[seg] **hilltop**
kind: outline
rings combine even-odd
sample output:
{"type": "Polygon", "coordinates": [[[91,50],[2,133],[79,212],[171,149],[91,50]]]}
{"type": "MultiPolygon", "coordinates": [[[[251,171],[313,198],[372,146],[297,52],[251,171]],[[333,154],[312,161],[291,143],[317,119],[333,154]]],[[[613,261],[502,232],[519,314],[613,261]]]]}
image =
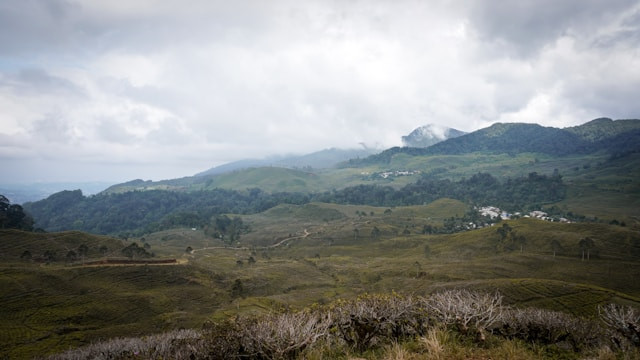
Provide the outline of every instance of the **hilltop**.
{"type": "Polygon", "coordinates": [[[402,137],[402,143],[408,147],[428,147],[430,146],[448,139],[458,137],[466,133],[456,129],[455,129],[433,124],[429,124],[417,128],[407,135],[402,137]]]}

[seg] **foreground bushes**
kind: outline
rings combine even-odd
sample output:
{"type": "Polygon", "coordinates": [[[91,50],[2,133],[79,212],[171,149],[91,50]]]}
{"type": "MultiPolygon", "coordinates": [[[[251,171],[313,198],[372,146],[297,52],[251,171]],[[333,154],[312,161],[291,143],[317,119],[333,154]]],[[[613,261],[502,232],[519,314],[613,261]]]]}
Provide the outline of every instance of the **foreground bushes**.
{"type": "MultiPolygon", "coordinates": [[[[449,333],[469,340],[468,344],[485,345],[488,336],[542,346],[551,346],[567,355],[606,350],[607,354],[640,354],[640,314],[636,309],[614,305],[599,308],[600,319],[584,319],[562,313],[536,309],[512,309],[502,304],[502,297],[498,294],[479,293],[466,290],[449,290],[426,297],[413,297],[396,295],[366,295],[350,300],[340,300],[328,306],[309,309],[298,312],[289,312],[257,316],[241,316],[221,322],[207,324],[201,331],[185,330],[141,338],[117,339],[92,345],[54,356],[53,359],[228,359],[237,358],[260,359],[330,358],[338,356],[336,352],[357,354],[376,349],[390,349],[397,354],[411,353],[398,344],[417,342],[423,344],[412,350],[431,358],[439,358],[449,333]]],[[[392,355],[398,358],[406,355],[392,355]]]]}

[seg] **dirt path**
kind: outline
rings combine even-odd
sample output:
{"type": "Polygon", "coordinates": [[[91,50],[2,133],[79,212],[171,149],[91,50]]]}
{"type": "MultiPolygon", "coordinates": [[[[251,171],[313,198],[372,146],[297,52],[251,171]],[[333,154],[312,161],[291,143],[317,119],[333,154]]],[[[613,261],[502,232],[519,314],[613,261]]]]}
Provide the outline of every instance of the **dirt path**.
{"type": "Polygon", "coordinates": [[[183,265],[189,262],[187,259],[169,259],[173,261],[150,261],[128,262],[118,262],[117,260],[112,262],[97,262],[84,264],[80,264],[67,267],[64,269],[73,268],[100,267],[112,267],[135,266],[170,266],[183,265]]]}
{"type": "MultiPolygon", "coordinates": [[[[303,229],[303,235],[289,237],[282,240],[275,244],[259,247],[255,247],[255,249],[265,250],[266,249],[271,249],[276,248],[283,245],[287,242],[291,240],[305,238],[309,236],[310,234],[307,229],[303,229]]],[[[192,250],[190,254],[194,254],[197,252],[205,250],[225,249],[230,250],[251,250],[247,247],[233,247],[217,246],[215,247],[206,247],[192,250]]]]}

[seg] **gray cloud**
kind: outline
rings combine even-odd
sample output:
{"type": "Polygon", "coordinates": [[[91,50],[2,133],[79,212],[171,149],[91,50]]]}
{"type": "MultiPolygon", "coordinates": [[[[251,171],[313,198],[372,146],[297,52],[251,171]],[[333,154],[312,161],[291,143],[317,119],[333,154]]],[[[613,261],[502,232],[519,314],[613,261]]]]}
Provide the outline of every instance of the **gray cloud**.
{"type": "Polygon", "coordinates": [[[591,33],[600,26],[610,21],[620,13],[638,4],[635,0],[613,0],[609,1],[589,0],[566,0],[562,1],[548,0],[528,0],[520,1],[498,0],[473,1],[470,19],[472,24],[477,29],[481,39],[490,43],[503,43],[518,56],[536,56],[542,47],[553,42],[561,36],[570,35],[578,37],[591,33]]]}
{"type": "Polygon", "coordinates": [[[7,87],[19,94],[31,95],[40,94],[62,94],[66,96],[84,96],[84,91],[69,80],[49,74],[45,70],[38,68],[24,68],[15,73],[8,73],[4,74],[0,73],[0,87],[7,87]]]}
{"type": "Polygon", "coordinates": [[[435,123],[470,131],[497,121],[533,121],[552,126],[571,126],[599,116],[631,118],[640,111],[633,93],[640,85],[639,33],[640,7],[635,1],[552,0],[450,2],[445,0],[357,1],[319,0],[302,2],[291,0],[230,2],[202,0],[153,2],[124,0],[103,1],[77,0],[11,0],[0,3],[0,141],[16,137],[31,145],[26,149],[0,143],[0,158],[33,156],[66,164],[59,177],[93,166],[116,170],[104,172],[119,179],[148,176],[134,172],[144,164],[161,164],[163,171],[146,168],[149,177],[185,176],[226,161],[284,153],[303,153],[330,147],[357,147],[360,142],[385,146],[400,145],[400,137],[422,124],[435,123]]]}

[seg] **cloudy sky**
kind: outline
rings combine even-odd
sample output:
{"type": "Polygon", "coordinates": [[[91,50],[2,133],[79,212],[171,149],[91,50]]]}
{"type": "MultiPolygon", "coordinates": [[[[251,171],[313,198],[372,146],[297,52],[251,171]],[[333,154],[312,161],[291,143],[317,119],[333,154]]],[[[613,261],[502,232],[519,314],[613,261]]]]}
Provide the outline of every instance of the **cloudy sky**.
{"type": "Polygon", "coordinates": [[[360,143],[384,147],[399,145],[401,137],[420,125],[435,123],[470,132],[495,122],[536,122],[546,126],[563,127],[577,125],[598,117],[640,118],[640,3],[636,0],[459,0],[365,0],[238,0],[4,0],[0,4],[0,183],[47,181],[123,181],[139,178],[156,180],[186,176],[229,161],[287,153],[306,153],[331,147],[354,148],[360,143]]]}

